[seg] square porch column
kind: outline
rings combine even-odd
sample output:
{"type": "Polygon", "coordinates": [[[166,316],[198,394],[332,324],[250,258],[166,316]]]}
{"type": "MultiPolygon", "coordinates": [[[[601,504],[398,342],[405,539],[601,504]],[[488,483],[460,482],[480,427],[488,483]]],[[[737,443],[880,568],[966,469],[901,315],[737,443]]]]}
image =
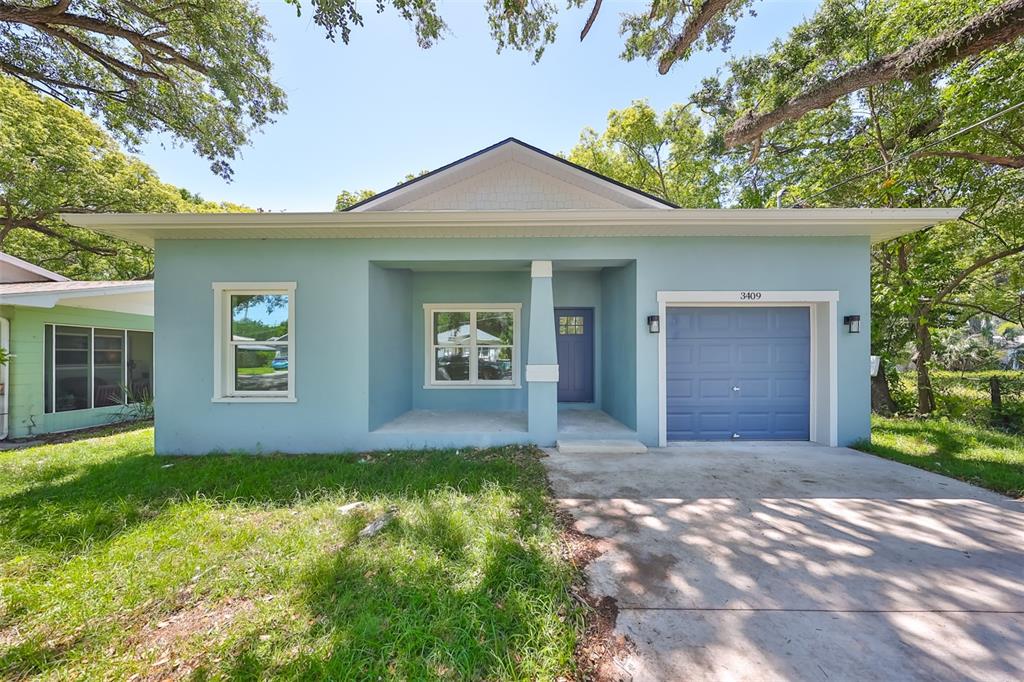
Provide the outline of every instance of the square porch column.
{"type": "Polygon", "coordinates": [[[528,389],[528,429],[532,440],[539,445],[553,445],[557,437],[558,426],[557,384],[559,377],[557,358],[552,281],[552,261],[533,261],[531,267],[531,294],[529,312],[530,325],[528,339],[526,378],[528,389]]]}

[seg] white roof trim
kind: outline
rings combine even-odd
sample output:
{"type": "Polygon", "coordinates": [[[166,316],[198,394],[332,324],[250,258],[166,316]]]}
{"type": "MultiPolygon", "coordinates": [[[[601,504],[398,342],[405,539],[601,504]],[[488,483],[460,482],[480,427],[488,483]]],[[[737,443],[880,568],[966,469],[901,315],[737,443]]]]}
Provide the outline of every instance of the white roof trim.
{"type": "Polygon", "coordinates": [[[155,214],[63,214],[62,219],[71,224],[153,248],[157,240],[239,239],[439,238],[643,237],[723,236],[740,237],[867,236],[877,243],[942,222],[957,219],[964,209],[828,209],[723,209],[508,211],[389,211],[305,213],[155,214]]]}
{"type": "Polygon", "coordinates": [[[30,273],[54,282],[70,281],[69,278],[36,265],[6,253],[0,251],[0,262],[3,262],[30,273]]]}
{"type": "Polygon", "coordinates": [[[42,308],[52,308],[62,303],[76,299],[119,296],[127,294],[150,293],[154,291],[154,281],[113,283],[107,286],[91,288],[62,290],[58,289],[45,290],[32,292],[4,293],[0,284],[0,294],[3,304],[42,308]]]}

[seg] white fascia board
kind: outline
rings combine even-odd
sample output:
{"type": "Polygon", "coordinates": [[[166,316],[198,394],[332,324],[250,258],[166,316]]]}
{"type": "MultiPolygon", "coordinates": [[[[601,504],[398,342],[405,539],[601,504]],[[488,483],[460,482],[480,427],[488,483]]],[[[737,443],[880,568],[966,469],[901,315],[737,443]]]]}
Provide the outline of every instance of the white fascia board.
{"type": "MultiPolygon", "coordinates": [[[[113,297],[125,294],[148,293],[153,293],[153,282],[148,282],[136,285],[85,289],[69,291],[56,291],[4,294],[3,298],[5,304],[20,306],[42,308],[52,308],[66,301],[83,298],[113,297]]],[[[96,307],[95,304],[88,307],[96,307]]]]}
{"type": "Polygon", "coordinates": [[[959,217],[963,209],[610,209],[606,210],[514,211],[375,211],[340,213],[167,214],[62,214],[68,223],[148,246],[160,239],[227,239],[390,238],[476,238],[720,236],[729,237],[810,237],[867,236],[875,243],[959,217]]]}
{"type": "Polygon", "coordinates": [[[6,253],[0,252],[0,262],[4,262],[14,267],[47,280],[57,282],[70,281],[70,278],[64,276],[31,263],[6,253]]]}

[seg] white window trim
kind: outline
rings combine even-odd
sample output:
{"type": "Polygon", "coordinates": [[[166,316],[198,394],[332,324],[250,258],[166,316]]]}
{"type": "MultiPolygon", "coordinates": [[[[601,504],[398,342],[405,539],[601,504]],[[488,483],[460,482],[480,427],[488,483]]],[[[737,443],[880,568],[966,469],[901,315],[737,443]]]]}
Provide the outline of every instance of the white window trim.
{"type": "Polygon", "coordinates": [[[810,368],[809,441],[836,447],[838,434],[838,320],[837,307],[840,292],[827,290],[813,291],[758,291],[657,291],[658,312],[663,325],[658,336],[659,407],[659,447],[667,447],[667,347],[666,334],[667,308],[679,306],[690,307],[781,307],[786,306],[809,307],[811,312],[810,339],[810,368]],[[827,383],[828,387],[828,434],[819,433],[817,428],[820,397],[817,392],[818,355],[823,349],[828,355],[827,383]],[[827,304],[829,321],[826,339],[819,339],[816,320],[816,304],[827,304]],[[747,297],[752,293],[757,294],[756,301],[747,297]]]}
{"type": "Polygon", "coordinates": [[[50,395],[50,411],[46,411],[44,402],[44,414],[58,414],[116,407],[122,407],[134,404],[127,402],[127,394],[121,404],[98,407],[94,406],[95,394],[94,376],[95,372],[95,330],[100,329],[118,331],[122,332],[124,361],[123,373],[124,385],[127,386],[129,344],[128,337],[128,332],[149,333],[153,339],[154,350],[153,355],[154,371],[151,377],[151,394],[155,393],[155,330],[149,329],[122,327],[101,327],[63,322],[44,321],[43,325],[44,333],[44,356],[45,354],[45,337],[50,336],[51,344],[51,355],[49,359],[53,373],[50,384],[46,386],[45,373],[46,358],[44,358],[44,391],[50,395]],[[56,331],[57,326],[80,328],[89,330],[91,348],[89,354],[89,407],[70,410],[56,411],[56,331]]]}
{"type": "MultiPolygon", "coordinates": [[[[423,304],[424,314],[424,388],[445,390],[458,389],[514,389],[521,388],[521,367],[520,363],[521,351],[521,303],[488,304],[474,303],[432,304],[423,304]],[[496,380],[442,381],[435,380],[433,360],[433,349],[437,345],[433,332],[433,313],[438,312],[468,312],[471,316],[471,324],[475,323],[476,312],[497,312],[513,312],[512,381],[496,380]]],[[[471,360],[475,360],[477,345],[475,339],[471,339],[469,346],[471,360]]],[[[475,366],[475,361],[470,364],[472,374],[475,366]]]]}
{"type": "Polygon", "coordinates": [[[295,366],[295,298],[296,282],[214,282],[212,286],[214,297],[214,391],[211,403],[297,403],[295,388],[296,379],[295,366]],[[229,357],[230,343],[230,310],[229,297],[233,295],[266,295],[281,294],[288,296],[288,339],[287,343],[289,371],[288,391],[274,392],[237,391],[233,389],[232,374],[233,359],[229,357]]]}

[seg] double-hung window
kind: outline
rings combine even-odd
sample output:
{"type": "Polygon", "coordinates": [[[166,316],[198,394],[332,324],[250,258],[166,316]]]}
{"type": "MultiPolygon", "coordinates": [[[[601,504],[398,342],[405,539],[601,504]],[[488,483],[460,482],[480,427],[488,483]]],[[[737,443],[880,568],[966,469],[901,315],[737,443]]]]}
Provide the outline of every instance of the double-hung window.
{"type": "Polygon", "coordinates": [[[294,283],[215,283],[214,287],[215,326],[214,401],[295,401],[294,324],[294,283]]]}
{"type": "Polygon", "coordinates": [[[425,304],[426,350],[426,386],[431,388],[452,387],[514,387],[519,385],[519,327],[521,304],[453,305],[425,304]]]}

